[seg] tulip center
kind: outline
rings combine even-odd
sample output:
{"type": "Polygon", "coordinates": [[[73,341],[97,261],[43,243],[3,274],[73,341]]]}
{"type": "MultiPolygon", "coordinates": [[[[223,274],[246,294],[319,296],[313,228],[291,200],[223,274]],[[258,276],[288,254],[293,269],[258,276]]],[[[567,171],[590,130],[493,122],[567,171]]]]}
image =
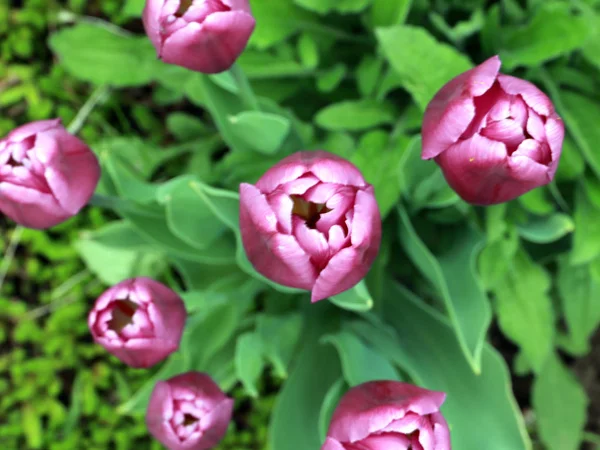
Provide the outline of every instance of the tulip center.
{"type": "Polygon", "coordinates": [[[192,6],[193,2],[193,0],[180,0],[179,7],[175,14],[176,17],[182,17],[188,9],[192,6]]]}
{"type": "Polygon", "coordinates": [[[133,316],[138,308],[137,304],[128,299],[121,300],[118,300],[113,304],[112,317],[108,324],[109,328],[118,333],[122,331],[125,327],[133,322],[133,316]]]}
{"type": "Polygon", "coordinates": [[[199,419],[193,415],[188,413],[185,413],[183,419],[183,424],[184,426],[188,426],[196,423],[199,419]]]}
{"type": "Polygon", "coordinates": [[[309,202],[297,195],[291,195],[290,197],[293,202],[292,214],[304,219],[308,228],[314,229],[316,228],[316,224],[319,220],[322,214],[332,211],[328,208],[324,205],[326,204],[309,202]]]}
{"type": "Polygon", "coordinates": [[[15,159],[14,158],[12,154],[10,154],[8,161],[5,163],[9,166],[13,167],[17,167],[22,165],[23,164],[15,159]]]}
{"type": "MultiPolygon", "coordinates": [[[[197,6],[200,10],[204,9],[207,14],[214,12],[230,11],[232,9],[220,1],[222,0],[200,0],[197,6]]],[[[195,0],[180,0],[179,6],[177,10],[174,15],[176,17],[182,17],[193,5],[195,0]]]]}

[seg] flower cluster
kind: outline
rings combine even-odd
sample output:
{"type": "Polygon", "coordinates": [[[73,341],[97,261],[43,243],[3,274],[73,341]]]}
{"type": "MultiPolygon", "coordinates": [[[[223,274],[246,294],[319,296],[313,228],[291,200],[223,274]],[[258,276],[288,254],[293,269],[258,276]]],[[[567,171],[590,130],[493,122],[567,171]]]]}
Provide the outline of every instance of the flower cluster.
{"type": "MultiPolygon", "coordinates": [[[[255,270],[275,283],[310,291],[313,303],[350,289],[366,276],[380,249],[382,226],[374,189],[351,162],[324,151],[302,151],[286,157],[271,168],[254,184],[240,184],[239,225],[242,244],[255,270]]],[[[529,82],[500,73],[500,59],[495,56],[448,82],[433,98],[425,113],[422,130],[422,159],[435,159],[450,186],[467,202],[483,205],[509,201],[553,179],[561,153],[564,127],[548,97],[529,82]]],[[[16,129],[0,141],[0,211],[22,226],[42,229],[52,227],[76,215],[92,196],[101,176],[98,160],[91,149],[62,126],[59,119],[34,122],[16,129]]],[[[449,428],[440,410],[446,394],[395,381],[373,381],[351,388],[341,399],[332,417],[323,450],[450,450],[449,428]]],[[[179,294],[156,280],[140,277],[122,281],[102,293],[89,313],[88,326],[95,341],[123,362],[134,368],[151,368],[179,349],[186,320],[186,308],[179,294]]],[[[245,47],[256,25],[247,0],[147,0],[142,19],[147,33],[162,61],[205,73],[216,73],[229,69],[245,47]]],[[[202,450],[212,448],[224,437],[232,416],[234,403],[207,374],[190,371],[156,383],[147,408],[146,421],[150,433],[171,450],[202,450]]]]}

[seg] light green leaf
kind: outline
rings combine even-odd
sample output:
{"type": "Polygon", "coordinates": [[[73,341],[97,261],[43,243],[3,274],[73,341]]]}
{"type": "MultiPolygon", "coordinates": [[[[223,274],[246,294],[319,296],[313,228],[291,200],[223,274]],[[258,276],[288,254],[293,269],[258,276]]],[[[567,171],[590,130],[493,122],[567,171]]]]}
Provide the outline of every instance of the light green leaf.
{"type": "Polygon", "coordinates": [[[289,133],[291,125],[290,120],[285,117],[269,113],[257,111],[245,111],[229,118],[232,133],[242,140],[250,147],[258,152],[266,154],[272,154],[278,151],[289,133]]]}
{"type": "Polygon", "coordinates": [[[303,33],[298,40],[297,47],[298,55],[301,62],[304,67],[311,69],[317,68],[319,61],[319,50],[318,43],[315,38],[311,35],[307,33],[303,33]]]}
{"type": "Polygon", "coordinates": [[[452,448],[463,450],[531,450],[532,447],[517,404],[512,395],[509,372],[503,359],[492,346],[485,344],[482,354],[480,375],[475,374],[465,361],[450,323],[442,316],[406,290],[388,280],[385,286],[382,316],[392,325],[392,329],[378,319],[371,324],[364,321],[352,323],[351,329],[410,375],[414,383],[422,387],[447,393],[447,398],[441,410],[451,429],[452,448]]]}
{"type": "Polygon", "coordinates": [[[382,124],[391,123],[395,117],[394,110],[387,104],[364,99],[355,101],[350,100],[332,104],[322,109],[316,114],[315,121],[317,125],[328,130],[365,130],[382,124]]]}
{"type": "Polygon", "coordinates": [[[491,318],[491,309],[476,272],[476,259],[483,246],[482,236],[468,227],[456,231],[452,247],[436,257],[429,250],[417,234],[405,210],[399,206],[400,225],[399,229],[400,241],[407,254],[425,278],[435,287],[445,306],[465,357],[476,374],[481,372],[481,353],[491,318]]]}
{"type": "Polygon", "coordinates": [[[93,22],[79,21],[75,26],[63,29],[51,35],[49,42],[51,49],[58,55],[60,62],[70,74],[80,79],[91,82],[97,85],[111,85],[120,87],[129,86],[137,86],[147,84],[153,79],[155,68],[162,63],[157,60],[155,50],[146,36],[132,36],[121,30],[108,24],[104,25],[99,22],[93,22]]]}
{"type": "Polygon", "coordinates": [[[235,352],[235,370],[238,378],[242,383],[247,393],[253,397],[258,397],[258,390],[256,384],[262,373],[264,365],[263,356],[263,341],[260,335],[254,332],[247,332],[242,334],[238,337],[235,352]]]}
{"type": "Polygon", "coordinates": [[[359,91],[362,96],[367,97],[371,95],[375,90],[380,79],[383,66],[383,60],[371,54],[364,56],[356,70],[356,79],[359,91]]]}
{"type": "Polygon", "coordinates": [[[549,243],[553,242],[572,232],[575,227],[573,221],[568,215],[560,213],[556,213],[549,216],[543,217],[531,217],[527,223],[517,226],[520,236],[529,241],[540,244],[549,243]]]}
{"type": "Polygon", "coordinates": [[[500,55],[506,69],[511,70],[519,66],[536,67],[549,60],[572,51],[582,46],[591,33],[590,21],[582,15],[573,15],[570,4],[558,2],[547,2],[537,9],[535,16],[527,26],[512,31],[508,30],[504,31],[505,37],[502,42],[502,47],[500,55]]]}
{"type": "Polygon", "coordinates": [[[565,368],[556,355],[550,355],[539,374],[534,381],[532,397],[540,437],[548,450],[576,450],[580,448],[583,431],[586,421],[586,412],[588,401],[585,391],[570,372],[565,368]]]}
{"type": "Polygon", "coordinates": [[[345,64],[339,63],[328,69],[323,71],[317,75],[317,88],[319,91],[327,93],[335,90],[343,80],[347,72],[347,68],[345,64]]]}
{"type": "Polygon", "coordinates": [[[276,375],[281,378],[287,378],[288,374],[288,367],[291,361],[301,335],[303,321],[301,315],[293,313],[283,315],[274,315],[262,314],[257,316],[257,331],[262,338],[265,358],[269,360],[273,366],[276,375]]]}
{"type": "Polygon", "coordinates": [[[370,15],[371,22],[374,27],[385,27],[404,23],[412,5],[412,0],[397,0],[393,1],[387,0],[373,0],[373,4],[371,10],[371,17],[370,15]]]}
{"type": "Polygon", "coordinates": [[[442,86],[457,75],[471,68],[472,65],[468,58],[448,45],[440,43],[423,28],[403,25],[386,28],[377,28],[376,35],[379,43],[386,58],[398,76],[401,84],[413,97],[418,106],[424,111],[428,103],[442,86]]]}
{"type": "Polygon", "coordinates": [[[520,250],[516,254],[509,267],[505,278],[497,284],[495,289],[496,303],[496,310],[500,327],[504,334],[518,345],[536,373],[540,371],[544,362],[552,350],[555,333],[553,307],[548,292],[550,288],[550,278],[542,267],[532,262],[524,251],[520,250]]]}
{"type": "Polygon", "coordinates": [[[341,398],[348,387],[343,377],[340,377],[334,382],[326,393],[319,414],[319,434],[321,443],[325,441],[329,425],[334,412],[341,398]]]}
{"type": "Polygon", "coordinates": [[[570,262],[575,265],[585,263],[594,259],[600,255],[600,227],[597,226],[600,221],[600,207],[591,202],[589,195],[582,186],[578,186],[575,196],[575,206],[574,217],[575,229],[573,237],[573,248],[570,254],[570,262]]]}
{"type": "Polygon", "coordinates": [[[362,279],[357,285],[339,294],[330,297],[330,302],[343,309],[360,312],[370,310],[373,305],[373,301],[369,293],[365,282],[362,279]]]}
{"type": "Polygon", "coordinates": [[[343,14],[348,13],[358,13],[365,9],[373,0],[294,0],[294,3],[308,10],[321,14],[326,14],[330,12],[335,11],[343,14]]]}
{"type": "Polygon", "coordinates": [[[395,380],[400,381],[401,379],[397,371],[389,361],[383,356],[356,336],[346,331],[343,331],[338,333],[324,336],[321,340],[321,343],[329,343],[335,346],[339,356],[345,380],[351,386],[355,386],[362,383],[375,380],[395,380]]]}

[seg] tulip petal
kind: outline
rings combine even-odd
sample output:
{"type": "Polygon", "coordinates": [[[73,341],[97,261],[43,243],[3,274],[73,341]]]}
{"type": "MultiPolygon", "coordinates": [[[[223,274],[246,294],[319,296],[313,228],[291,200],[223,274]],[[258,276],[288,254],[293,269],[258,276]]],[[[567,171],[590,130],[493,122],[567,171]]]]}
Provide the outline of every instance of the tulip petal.
{"type": "Polygon", "coordinates": [[[513,95],[520,95],[528,106],[540,115],[549,116],[554,110],[553,106],[549,98],[531,82],[511,76],[503,74],[499,74],[498,77],[498,81],[503,90],[507,93],[513,95]]]}
{"type": "Polygon", "coordinates": [[[529,135],[539,142],[543,142],[547,140],[544,123],[541,117],[534,111],[530,111],[527,122],[527,126],[526,128],[529,135]]]}
{"type": "Polygon", "coordinates": [[[272,208],[267,201],[266,197],[254,186],[243,182],[240,186],[240,226],[243,238],[244,234],[244,229],[252,223],[255,229],[262,234],[269,233],[273,233],[277,232],[277,217],[272,208]]]}
{"type": "Polygon", "coordinates": [[[312,288],[311,301],[313,303],[340,293],[356,285],[367,273],[369,267],[362,264],[360,251],[352,247],[348,247],[341,250],[336,254],[332,256],[327,265],[319,274],[312,288]]]}
{"type": "Polygon", "coordinates": [[[451,442],[449,428],[447,423],[445,419],[441,413],[437,412],[430,415],[433,425],[433,431],[435,442],[435,450],[451,450],[451,442]]]}
{"type": "Polygon", "coordinates": [[[359,187],[363,187],[367,184],[362,175],[355,165],[346,160],[325,152],[315,152],[321,157],[314,159],[310,167],[311,172],[324,183],[334,183],[359,187]]]}
{"type": "Polygon", "coordinates": [[[521,125],[516,121],[509,119],[502,120],[496,121],[490,123],[484,128],[480,132],[481,135],[490,139],[501,142],[504,142],[507,147],[516,149],[518,146],[525,138],[521,125]]]}
{"type": "Polygon", "coordinates": [[[287,234],[292,234],[292,214],[294,202],[290,196],[279,189],[273,193],[268,195],[267,198],[268,203],[275,214],[277,219],[278,231],[287,234]]]}
{"type": "Polygon", "coordinates": [[[564,136],[564,123],[555,113],[546,119],[545,130],[551,153],[551,161],[548,166],[548,174],[551,179],[554,177],[562,151],[562,147],[564,136]]]}
{"type": "Polygon", "coordinates": [[[21,126],[11,131],[4,139],[7,141],[20,141],[39,133],[47,131],[53,128],[61,126],[61,119],[49,119],[47,120],[35,121],[21,126]]]}
{"type": "Polygon", "coordinates": [[[370,450],[406,450],[410,449],[411,445],[410,439],[402,435],[394,433],[385,433],[380,435],[374,435],[370,436],[365,439],[360,441],[361,449],[370,450]]]}
{"type": "Polygon", "coordinates": [[[329,256],[329,247],[324,235],[316,229],[309,229],[306,224],[305,221],[297,217],[294,217],[293,224],[294,236],[299,244],[310,256],[314,265],[319,269],[326,266],[329,256]]]}
{"type": "Polygon", "coordinates": [[[481,96],[491,88],[495,81],[501,65],[499,58],[495,56],[472,69],[456,77],[441,88],[428,105],[423,119],[422,130],[422,159],[432,159],[457,142],[466,130],[471,122],[475,117],[475,108],[473,97],[481,96]]]}
{"type": "Polygon", "coordinates": [[[301,195],[305,194],[307,190],[320,183],[319,179],[311,175],[305,175],[297,179],[292,180],[282,185],[281,188],[283,191],[289,195],[301,195]]]}
{"type": "Polygon", "coordinates": [[[363,190],[359,190],[356,195],[351,231],[351,238],[352,246],[356,248],[366,248],[365,256],[363,254],[363,262],[370,265],[377,255],[379,248],[381,233],[381,216],[374,194],[373,187],[371,186],[363,190]]]}
{"type": "Polygon", "coordinates": [[[326,440],[321,448],[321,450],[346,450],[344,446],[339,442],[336,440],[329,437],[327,437],[326,440]]]}
{"type": "Polygon", "coordinates": [[[510,111],[510,116],[520,125],[522,129],[525,129],[528,117],[528,111],[527,106],[521,96],[517,95],[518,96],[512,96],[511,100],[510,111]]]}

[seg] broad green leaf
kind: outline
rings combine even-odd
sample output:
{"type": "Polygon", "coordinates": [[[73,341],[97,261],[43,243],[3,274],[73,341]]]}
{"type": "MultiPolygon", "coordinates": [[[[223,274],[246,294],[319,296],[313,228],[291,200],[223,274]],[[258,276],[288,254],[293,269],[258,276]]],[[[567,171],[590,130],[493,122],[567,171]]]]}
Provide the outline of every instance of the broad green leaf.
{"type": "Polygon", "coordinates": [[[341,13],[358,13],[365,9],[373,0],[294,0],[294,3],[308,10],[321,14],[326,14],[333,11],[341,13]]]}
{"type": "Polygon", "coordinates": [[[42,417],[32,404],[25,402],[21,409],[21,429],[26,441],[28,448],[34,449],[38,449],[42,448],[44,438],[43,433],[42,417]]]}
{"type": "Polygon", "coordinates": [[[49,42],[51,49],[58,55],[60,62],[70,74],[80,79],[91,82],[97,85],[111,85],[120,87],[129,86],[137,86],[147,84],[153,79],[156,66],[162,64],[157,60],[155,50],[146,36],[132,36],[121,30],[108,24],[103,25],[98,22],[79,21],[75,26],[63,29],[51,35],[49,42]]]}
{"type": "Polygon", "coordinates": [[[393,122],[395,118],[394,110],[387,104],[364,99],[355,101],[351,100],[344,101],[330,105],[317,112],[315,119],[316,124],[325,129],[330,130],[348,130],[355,131],[368,129],[376,126],[393,122]]]}
{"type": "Polygon", "coordinates": [[[139,276],[157,277],[166,267],[166,262],[163,255],[142,239],[128,223],[122,221],[110,223],[99,230],[91,233],[87,232],[82,234],[79,240],[74,245],[90,270],[103,282],[108,285],[114,285],[128,278],[139,276]]]}
{"type": "Polygon", "coordinates": [[[496,311],[500,327],[504,334],[519,346],[530,364],[535,373],[539,373],[546,359],[552,350],[555,332],[554,323],[554,316],[551,299],[548,294],[551,285],[549,276],[541,266],[532,262],[524,251],[520,250],[516,254],[509,267],[505,278],[497,284],[494,291],[496,299],[496,311]]]}
{"type": "Polygon", "coordinates": [[[310,308],[305,321],[307,327],[303,333],[304,344],[294,364],[290,375],[279,394],[271,418],[267,441],[267,450],[313,450],[321,447],[321,442],[319,434],[319,416],[324,398],[332,385],[341,376],[339,360],[333,347],[329,345],[319,345],[318,341],[322,335],[332,331],[331,329],[335,322],[329,319],[334,310],[325,302],[319,302],[310,308]]]}
{"type": "Polygon", "coordinates": [[[378,319],[371,324],[364,321],[352,323],[351,329],[409,374],[414,383],[422,387],[447,393],[447,398],[441,410],[451,429],[452,448],[463,450],[531,450],[532,446],[528,436],[517,404],[512,395],[509,372],[503,359],[492,346],[485,343],[481,361],[481,374],[475,374],[464,360],[462,351],[456,341],[452,327],[446,319],[408,291],[389,281],[385,285],[382,316],[392,325],[392,329],[378,319]]]}
{"type": "Polygon", "coordinates": [[[297,47],[298,55],[303,66],[310,69],[313,69],[317,67],[319,62],[319,50],[318,43],[312,35],[308,33],[303,33],[298,40],[297,47]]]}
{"type": "Polygon", "coordinates": [[[375,90],[380,79],[383,66],[383,60],[371,54],[364,56],[356,70],[356,80],[358,89],[361,95],[365,97],[371,96],[375,90]]]}
{"type": "Polygon", "coordinates": [[[600,255],[600,228],[598,224],[600,220],[600,207],[592,203],[585,189],[581,186],[578,186],[575,196],[575,206],[574,217],[575,229],[573,237],[573,248],[570,254],[570,261],[573,265],[586,263],[594,259],[600,255]]]}
{"type": "Polygon", "coordinates": [[[208,249],[213,242],[227,230],[222,221],[218,219],[200,198],[193,186],[196,182],[195,177],[185,175],[173,179],[162,185],[157,191],[157,201],[165,206],[166,218],[169,227],[173,234],[183,241],[196,248],[203,250],[208,249]]]}
{"type": "Polygon", "coordinates": [[[520,236],[529,241],[540,244],[549,243],[553,242],[563,237],[574,230],[574,225],[573,221],[568,215],[560,213],[556,213],[549,216],[532,218],[527,223],[517,226],[520,236]]]}
{"type": "Polygon", "coordinates": [[[362,383],[375,380],[401,380],[397,371],[384,355],[383,356],[356,336],[347,331],[343,331],[338,333],[324,336],[321,340],[321,343],[331,343],[336,349],[340,359],[345,380],[351,386],[355,386],[362,383]]]}
{"type": "Polygon", "coordinates": [[[505,277],[508,271],[510,265],[519,247],[519,243],[518,234],[513,227],[505,233],[507,234],[495,240],[489,240],[481,252],[479,259],[479,271],[482,282],[487,290],[493,290],[505,277]]]}
{"type": "Polygon", "coordinates": [[[547,2],[539,8],[530,23],[526,26],[512,31],[506,29],[500,55],[506,69],[511,70],[519,66],[536,67],[549,60],[568,53],[582,46],[590,35],[591,29],[589,20],[580,14],[576,15],[572,13],[571,6],[566,3],[556,2],[547,2]]]}
{"type": "Polygon", "coordinates": [[[375,27],[382,27],[401,24],[404,23],[412,5],[412,0],[397,0],[393,1],[387,0],[373,0],[370,17],[372,25],[375,27]]]}
{"type": "MultiPolygon", "coordinates": [[[[274,55],[264,52],[259,52],[247,49],[240,57],[237,61],[244,71],[247,77],[253,80],[258,79],[266,80],[271,87],[273,79],[302,76],[312,73],[313,69],[305,67],[291,56],[281,55],[274,55]]],[[[293,82],[297,85],[297,79],[293,82]]]]}
{"type": "Polygon", "coordinates": [[[339,294],[330,297],[331,302],[340,308],[352,311],[359,311],[361,312],[370,310],[373,305],[373,301],[369,293],[365,282],[362,279],[357,285],[339,294]]]}
{"type": "Polygon", "coordinates": [[[235,370],[238,378],[242,383],[247,393],[253,397],[258,397],[258,390],[256,384],[262,373],[264,367],[263,354],[263,341],[260,335],[254,332],[247,332],[242,334],[238,337],[235,352],[235,370]]]}
{"type": "Polygon", "coordinates": [[[178,140],[183,141],[190,140],[208,134],[208,126],[195,116],[184,112],[173,112],[167,116],[167,128],[178,140]]]}
{"type": "Polygon", "coordinates": [[[413,97],[419,107],[424,110],[437,91],[446,83],[457,75],[471,68],[472,64],[467,57],[448,45],[440,43],[423,28],[405,25],[386,28],[377,28],[376,35],[379,43],[386,58],[398,76],[401,84],[413,97]]]}
{"type": "Polygon", "coordinates": [[[563,142],[561,158],[556,174],[556,181],[573,181],[579,178],[583,173],[585,169],[585,162],[574,141],[567,134],[563,142]]]}
{"type": "Polygon", "coordinates": [[[554,205],[548,197],[548,189],[544,186],[532,190],[518,197],[518,201],[527,211],[540,216],[547,216],[554,212],[554,205]]]}
{"type": "Polygon", "coordinates": [[[290,130],[291,124],[289,119],[278,115],[257,111],[245,111],[229,118],[232,133],[245,142],[250,147],[258,152],[266,154],[273,154],[279,150],[290,130]]]}
{"type": "Polygon", "coordinates": [[[348,387],[343,377],[340,377],[334,382],[326,393],[319,414],[319,434],[321,443],[325,441],[329,425],[334,412],[341,398],[348,387]]]}
{"type": "Polygon", "coordinates": [[[540,437],[548,450],[576,450],[580,448],[584,427],[586,422],[588,399],[583,387],[554,354],[548,358],[540,373],[535,379],[533,387],[532,398],[537,421],[537,426],[540,437]]]}
{"type": "Polygon", "coordinates": [[[468,227],[456,231],[452,247],[441,254],[434,256],[416,233],[405,210],[399,206],[400,225],[399,229],[400,241],[405,251],[424,277],[432,284],[441,298],[447,311],[464,355],[475,373],[481,373],[481,353],[489,324],[491,320],[491,310],[486,296],[476,272],[476,259],[483,246],[482,236],[468,227]]]}
{"type": "Polygon", "coordinates": [[[262,338],[265,358],[269,360],[273,366],[275,374],[281,378],[287,378],[288,374],[288,367],[291,361],[301,336],[302,326],[302,316],[294,313],[283,315],[276,315],[262,314],[257,316],[257,331],[262,338]]]}
{"type": "Polygon", "coordinates": [[[600,280],[592,276],[591,267],[587,264],[572,266],[566,258],[560,259],[557,282],[562,308],[567,325],[570,344],[568,349],[580,355],[590,350],[589,340],[600,322],[600,280]]]}
{"type": "Polygon", "coordinates": [[[345,64],[339,63],[326,70],[325,70],[317,75],[317,89],[321,92],[329,93],[335,90],[343,80],[347,72],[347,68],[345,64]]]}

